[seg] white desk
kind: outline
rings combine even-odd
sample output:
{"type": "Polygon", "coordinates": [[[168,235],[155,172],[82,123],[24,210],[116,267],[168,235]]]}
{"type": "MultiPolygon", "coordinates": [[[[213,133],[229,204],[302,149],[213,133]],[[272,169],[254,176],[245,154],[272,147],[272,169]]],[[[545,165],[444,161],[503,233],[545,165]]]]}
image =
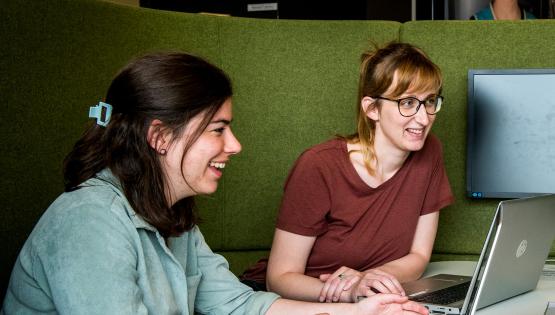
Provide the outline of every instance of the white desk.
{"type": "MultiPolygon", "coordinates": [[[[548,301],[555,301],[555,277],[542,275],[536,289],[527,293],[520,295],[499,303],[490,306],[477,311],[476,315],[543,315],[548,301]]],[[[442,262],[436,262],[430,263],[423,276],[429,276],[441,273],[447,273],[472,276],[475,268],[476,262],[470,261],[446,261],[442,262]]]]}

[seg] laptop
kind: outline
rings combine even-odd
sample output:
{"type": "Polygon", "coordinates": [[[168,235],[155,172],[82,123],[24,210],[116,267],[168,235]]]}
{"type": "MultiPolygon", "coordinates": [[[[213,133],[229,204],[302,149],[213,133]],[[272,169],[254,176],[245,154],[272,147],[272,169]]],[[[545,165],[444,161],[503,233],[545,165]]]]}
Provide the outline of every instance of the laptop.
{"type": "Polygon", "coordinates": [[[555,237],[555,194],[503,201],[499,203],[474,273],[472,277],[456,275],[441,274],[402,284],[410,300],[419,302],[429,309],[430,313],[453,314],[473,314],[477,310],[536,288],[552,243],[555,237]]]}

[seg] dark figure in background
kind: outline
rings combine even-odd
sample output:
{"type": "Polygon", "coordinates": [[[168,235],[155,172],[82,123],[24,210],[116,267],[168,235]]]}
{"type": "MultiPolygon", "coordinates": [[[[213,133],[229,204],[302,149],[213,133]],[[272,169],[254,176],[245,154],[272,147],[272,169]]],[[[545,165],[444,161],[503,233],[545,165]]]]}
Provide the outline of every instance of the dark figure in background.
{"type": "Polygon", "coordinates": [[[531,13],[525,10],[522,5],[519,4],[518,0],[492,0],[489,5],[476,13],[469,19],[474,20],[517,20],[536,19],[536,17],[531,13]]]}

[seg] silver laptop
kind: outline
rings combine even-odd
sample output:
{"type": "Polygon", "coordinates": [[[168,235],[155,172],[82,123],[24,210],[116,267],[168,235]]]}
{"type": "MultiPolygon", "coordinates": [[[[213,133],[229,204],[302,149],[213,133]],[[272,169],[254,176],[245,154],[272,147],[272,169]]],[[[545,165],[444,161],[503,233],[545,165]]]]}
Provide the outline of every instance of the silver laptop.
{"type": "Polygon", "coordinates": [[[474,314],[476,310],[537,288],[536,287],[552,243],[555,237],[555,194],[504,201],[499,203],[474,273],[472,277],[442,274],[402,284],[410,299],[421,303],[432,312],[447,314],[474,314]]]}

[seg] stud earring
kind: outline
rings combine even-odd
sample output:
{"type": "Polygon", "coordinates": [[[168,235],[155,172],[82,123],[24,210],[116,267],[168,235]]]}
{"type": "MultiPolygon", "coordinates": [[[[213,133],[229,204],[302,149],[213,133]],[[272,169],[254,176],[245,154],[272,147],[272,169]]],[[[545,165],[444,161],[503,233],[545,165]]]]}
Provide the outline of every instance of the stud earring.
{"type": "Polygon", "coordinates": [[[166,155],[167,152],[166,149],[161,149],[159,152],[160,155],[166,155]]]}

